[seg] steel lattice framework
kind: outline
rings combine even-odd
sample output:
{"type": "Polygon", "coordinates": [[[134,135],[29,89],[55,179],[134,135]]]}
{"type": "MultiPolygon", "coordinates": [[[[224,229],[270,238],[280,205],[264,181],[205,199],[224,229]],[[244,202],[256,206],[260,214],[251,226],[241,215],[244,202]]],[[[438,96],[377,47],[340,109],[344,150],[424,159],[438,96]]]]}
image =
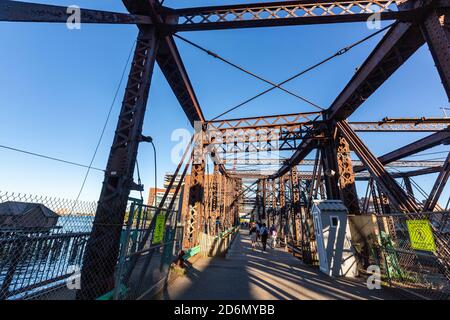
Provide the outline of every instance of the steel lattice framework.
{"type": "MultiPolygon", "coordinates": [[[[242,205],[254,205],[250,213],[254,219],[265,219],[268,223],[277,225],[284,241],[294,245],[305,262],[314,264],[317,260],[311,221],[311,205],[313,198],[341,199],[352,214],[365,213],[365,206],[360,205],[355,186],[356,180],[366,180],[377,212],[417,213],[439,209],[438,200],[449,177],[450,155],[443,161],[412,161],[404,158],[436,146],[450,143],[450,120],[446,118],[386,118],[376,122],[347,122],[348,118],[426,42],[429,47],[446,93],[450,97],[450,0],[406,0],[351,1],[301,0],[175,9],[163,6],[155,0],[122,0],[129,13],[119,13],[81,9],[81,23],[136,24],[139,30],[136,48],[113,143],[111,148],[93,228],[84,257],[81,289],[78,294],[79,299],[93,299],[114,288],[114,275],[119,249],[121,230],[130,191],[139,187],[133,180],[139,143],[148,140],[141,134],[154,64],[157,63],[191,124],[200,123],[194,141],[196,149],[190,157],[187,149],[170,182],[161,205],[174,185],[184,161],[189,157],[180,178],[186,189],[183,195],[187,207],[181,219],[184,224],[184,247],[189,248],[198,245],[200,232],[215,232],[211,221],[217,220],[219,225],[232,226],[237,223],[242,205]],[[350,22],[363,22],[372,19],[395,21],[327,110],[317,112],[206,121],[173,37],[176,32],[350,22]],[[355,132],[401,132],[433,132],[428,136],[377,158],[355,132]],[[424,204],[414,198],[410,177],[429,173],[439,174],[424,204]],[[205,149],[214,161],[214,172],[211,178],[205,173],[206,162],[205,149]],[[262,151],[281,151],[275,158],[252,157],[262,151]],[[388,167],[421,167],[417,170],[392,173],[388,167]],[[397,178],[404,179],[405,187],[398,184],[397,178]],[[305,158],[315,150],[315,159],[305,158]],[[352,152],[356,154],[359,160],[351,160],[352,152]],[[191,172],[188,180],[187,173],[190,166],[191,172]],[[313,167],[303,171],[303,166],[313,167]]],[[[67,7],[0,0],[0,21],[66,23],[68,16],[67,7]]],[[[443,242],[438,239],[438,254],[446,253],[443,242]]],[[[179,181],[175,193],[181,192],[179,181]]]]}

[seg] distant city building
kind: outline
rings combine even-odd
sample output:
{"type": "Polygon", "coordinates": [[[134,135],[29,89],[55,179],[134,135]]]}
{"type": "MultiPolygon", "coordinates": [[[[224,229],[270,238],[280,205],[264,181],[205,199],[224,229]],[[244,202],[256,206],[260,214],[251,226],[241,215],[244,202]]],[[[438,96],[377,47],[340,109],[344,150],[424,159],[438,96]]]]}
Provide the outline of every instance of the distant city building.
{"type": "MultiPolygon", "coordinates": [[[[164,180],[164,188],[155,188],[153,187],[149,189],[148,200],[147,205],[152,206],[159,206],[173,176],[174,175],[170,173],[166,173],[164,180]],[[156,202],[154,201],[156,196],[156,202]]],[[[168,194],[163,206],[165,208],[167,208],[171,202],[177,186],[180,181],[181,177],[182,176],[178,175],[171,189],[168,194]]],[[[175,200],[173,209],[176,210],[178,209],[179,201],[179,194],[175,200]]]]}
{"type": "Polygon", "coordinates": [[[59,215],[47,207],[42,204],[36,203],[18,202],[12,201],[8,201],[0,204],[0,228],[3,229],[29,229],[27,228],[46,229],[56,227],[58,221],[59,215]]]}

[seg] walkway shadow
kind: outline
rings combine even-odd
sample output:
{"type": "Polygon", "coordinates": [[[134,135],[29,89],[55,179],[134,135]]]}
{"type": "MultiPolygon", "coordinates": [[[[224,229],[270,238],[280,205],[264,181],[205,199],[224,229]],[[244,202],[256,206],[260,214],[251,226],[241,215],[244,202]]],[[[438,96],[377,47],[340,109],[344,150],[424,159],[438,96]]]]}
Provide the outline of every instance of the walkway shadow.
{"type": "Polygon", "coordinates": [[[394,295],[386,290],[369,290],[361,279],[333,278],[322,273],[316,268],[305,265],[291,254],[280,249],[269,248],[267,252],[263,252],[259,249],[253,252],[246,231],[241,230],[226,258],[202,258],[195,265],[190,267],[186,275],[178,279],[171,285],[164,288],[161,298],[167,300],[173,299],[198,300],[204,299],[211,300],[242,300],[275,299],[280,300],[315,299],[401,299],[400,295],[394,295]]]}

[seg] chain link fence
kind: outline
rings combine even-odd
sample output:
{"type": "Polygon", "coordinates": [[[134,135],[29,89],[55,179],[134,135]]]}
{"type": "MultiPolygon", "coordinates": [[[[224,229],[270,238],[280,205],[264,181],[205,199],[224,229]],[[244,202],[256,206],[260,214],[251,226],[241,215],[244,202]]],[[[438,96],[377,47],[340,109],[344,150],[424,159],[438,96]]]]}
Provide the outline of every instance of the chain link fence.
{"type": "Polygon", "coordinates": [[[30,299],[45,295],[50,291],[66,283],[67,279],[80,268],[85,247],[89,236],[97,206],[96,202],[75,201],[68,199],[50,197],[0,191],[0,299],[30,299]]]}
{"type": "Polygon", "coordinates": [[[362,258],[364,271],[370,265],[376,265],[380,267],[384,281],[392,286],[406,290],[413,296],[423,299],[450,299],[450,225],[449,218],[450,212],[413,213],[407,214],[402,213],[378,215],[373,215],[373,225],[369,228],[374,230],[367,233],[364,241],[367,245],[363,251],[359,250],[359,254],[362,258]]]}
{"type": "MultiPolygon", "coordinates": [[[[66,199],[0,191],[0,300],[31,299],[62,299],[67,300],[76,299],[76,293],[80,283],[80,272],[87,243],[90,236],[97,207],[97,202],[77,201],[66,199]]],[[[179,249],[183,232],[177,224],[177,212],[162,210],[155,216],[156,208],[143,205],[141,200],[130,199],[123,224],[120,245],[120,253],[116,269],[116,283],[114,290],[99,298],[104,299],[129,299],[142,298],[151,293],[168,273],[169,267],[179,249]]]]}

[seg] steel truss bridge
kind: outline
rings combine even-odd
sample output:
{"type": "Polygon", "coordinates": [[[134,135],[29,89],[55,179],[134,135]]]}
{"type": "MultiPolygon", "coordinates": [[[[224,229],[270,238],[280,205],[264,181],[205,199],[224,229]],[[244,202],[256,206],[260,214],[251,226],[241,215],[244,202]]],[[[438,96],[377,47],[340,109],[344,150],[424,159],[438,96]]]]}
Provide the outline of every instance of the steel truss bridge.
{"type": "MultiPolygon", "coordinates": [[[[169,190],[174,190],[175,196],[181,194],[181,183],[175,183],[176,178],[184,182],[187,209],[182,216],[184,227],[184,248],[198,246],[199,233],[210,220],[220,219],[223,226],[237,225],[242,205],[250,206],[252,218],[276,222],[280,226],[289,225],[291,244],[300,248],[304,262],[313,261],[314,248],[312,235],[305,224],[311,217],[311,199],[341,199],[352,215],[368,213],[370,202],[377,214],[396,212],[408,215],[440,210],[446,205],[437,203],[450,176],[450,154],[443,160],[417,161],[406,158],[436,146],[450,144],[450,118],[386,118],[371,122],[347,122],[348,118],[421,47],[426,44],[429,48],[446,94],[450,99],[450,2],[446,0],[401,0],[352,1],[304,0],[172,9],[155,0],[122,0],[129,13],[119,13],[81,8],[81,23],[118,24],[135,24],[138,30],[137,43],[106,170],[93,228],[83,260],[82,287],[78,294],[79,299],[93,299],[113,289],[120,237],[130,191],[141,188],[133,180],[139,144],[149,140],[141,134],[154,66],[158,64],[190,123],[200,125],[174,173],[160,206],[166,201],[169,190]],[[333,102],[324,111],[234,119],[205,119],[174,38],[185,31],[277,27],[283,26],[359,22],[366,21],[375,14],[379,19],[395,21],[333,102]],[[428,132],[427,136],[381,156],[376,156],[359,137],[359,132],[428,132]],[[410,177],[437,172],[433,188],[426,192],[426,199],[423,203],[416,200],[410,177]],[[367,181],[368,188],[364,204],[359,200],[355,185],[356,180],[367,181]],[[214,160],[214,174],[205,176],[206,156],[214,160]],[[274,159],[255,156],[259,151],[279,152],[274,159]],[[392,168],[408,168],[412,171],[392,171],[392,168]],[[351,159],[356,154],[358,161],[351,159]]],[[[67,7],[0,0],[0,21],[67,23],[67,7]]],[[[437,255],[446,257],[441,264],[448,276],[448,244],[441,242],[437,237],[437,255]]],[[[273,84],[273,88],[285,90],[280,84],[273,84]]]]}

